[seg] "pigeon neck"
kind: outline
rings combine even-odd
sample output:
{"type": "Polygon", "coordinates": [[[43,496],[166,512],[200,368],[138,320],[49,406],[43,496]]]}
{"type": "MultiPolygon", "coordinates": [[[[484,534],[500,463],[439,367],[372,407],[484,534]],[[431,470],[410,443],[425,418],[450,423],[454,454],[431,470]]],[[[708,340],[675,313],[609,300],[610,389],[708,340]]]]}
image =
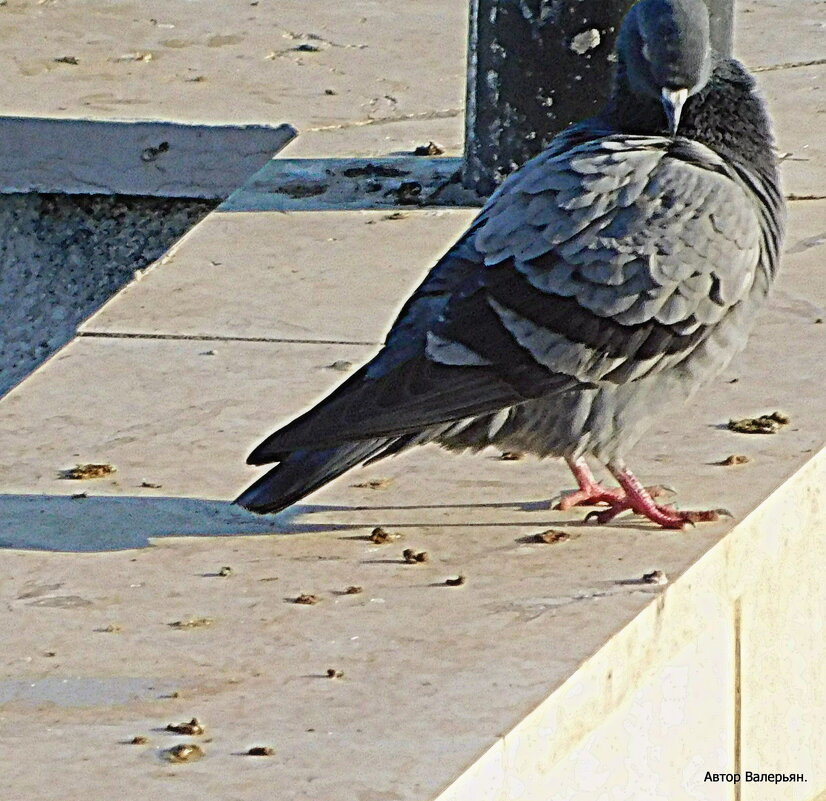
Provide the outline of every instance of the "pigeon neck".
{"type": "Polygon", "coordinates": [[[607,105],[600,116],[613,128],[622,133],[637,135],[668,135],[667,121],[662,104],[656,100],[633,93],[624,81],[618,79],[617,84],[607,105]]]}
{"type": "MultiPolygon", "coordinates": [[[[763,104],[755,93],[753,80],[739,62],[718,56],[711,76],[705,87],[697,94],[689,98],[684,107],[678,132],[678,136],[702,143],[729,161],[739,162],[765,180],[776,181],[776,167],[773,153],[764,144],[771,140],[770,126],[763,104]]],[[[636,94],[630,89],[621,64],[617,73],[611,98],[600,116],[600,120],[616,131],[627,134],[668,136],[667,123],[662,105],[657,100],[636,94]]]]}
{"type": "Polygon", "coordinates": [[[612,92],[607,104],[599,116],[604,121],[619,132],[636,135],[668,135],[667,121],[664,109],[659,99],[641,94],[632,89],[627,75],[625,62],[621,59],[617,65],[612,92]]]}

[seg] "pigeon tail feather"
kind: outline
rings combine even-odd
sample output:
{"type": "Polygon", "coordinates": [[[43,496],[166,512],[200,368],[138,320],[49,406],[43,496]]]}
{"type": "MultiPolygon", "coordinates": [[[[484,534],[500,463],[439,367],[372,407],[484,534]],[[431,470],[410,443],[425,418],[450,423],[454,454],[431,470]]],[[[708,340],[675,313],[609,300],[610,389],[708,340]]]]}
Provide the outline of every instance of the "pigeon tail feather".
{"type": "Polygon", "coordinates": [[[242,493],[233,503],[259,514],[277,512],[291,505],[392,444],[392,439],[383,438],[349,443],[330,449],[314,451],[296,451],[287,455],[282,462],[265,474],[242,493]]]}

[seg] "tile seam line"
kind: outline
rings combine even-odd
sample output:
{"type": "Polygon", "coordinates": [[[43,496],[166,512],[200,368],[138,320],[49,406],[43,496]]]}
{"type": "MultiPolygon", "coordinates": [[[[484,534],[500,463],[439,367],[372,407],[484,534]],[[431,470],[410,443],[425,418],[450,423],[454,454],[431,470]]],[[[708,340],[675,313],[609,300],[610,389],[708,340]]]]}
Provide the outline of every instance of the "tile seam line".
{"type": "Polygon", "coordinates": [[[792,62],[785,62],[777,64],[766,65],[751,67],[752,73],[759,73],[806,67],[815,66],[820,66],[826,64],[826,58],[817,58],[819,59],[803,60],[792,62]]]}
{"type": "Polygon", "coordinates": [[[310,133],[327,132],[367,126],[391,124],[399,122],[424,121],[439,119],[449,119],[460,115],[465,110],[461,108],[450,108],[431,111],[415,112],[394,116],[368,118],[361,120],[354,120],[308,128],[303,132],[310,133]]]}
{"type": "Polygon", "coordinates": [[[335,345],[378,346],[382,343],[375,341],[323,339],[306,339],[275,337],[262,337],[222,335],[174,334],[136,333],[120,332],[82,331],[77,333],[77,338],[100,338],[185,341],[213,341],[281,343],[335,345]]]}

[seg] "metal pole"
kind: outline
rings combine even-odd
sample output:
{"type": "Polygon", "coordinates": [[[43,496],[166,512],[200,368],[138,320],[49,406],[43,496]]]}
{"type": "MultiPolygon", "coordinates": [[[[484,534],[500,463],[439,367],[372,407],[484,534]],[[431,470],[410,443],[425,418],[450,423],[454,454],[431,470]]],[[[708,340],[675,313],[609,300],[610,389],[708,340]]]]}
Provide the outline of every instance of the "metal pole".
{"type": "MultiPolygon", "coordinates": [[[[614,43],[621,21],[635,0],[470,0],[470,22],[465,151],[463,185],[486,197],[504,177],[548,145],[553,136],[569,124],[594,114],[606,100],[610,88],[614,43]]],[[[731,53],[733,0],[706,0],[711,16],[713,46],[727,55],[731,53]]]]}

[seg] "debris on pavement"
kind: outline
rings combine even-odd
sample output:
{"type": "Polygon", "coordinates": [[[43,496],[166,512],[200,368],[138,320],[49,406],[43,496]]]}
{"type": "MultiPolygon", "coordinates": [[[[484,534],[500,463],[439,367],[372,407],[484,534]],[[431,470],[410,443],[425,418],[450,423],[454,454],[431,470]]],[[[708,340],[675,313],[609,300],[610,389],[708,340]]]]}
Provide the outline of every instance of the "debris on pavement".
{"type": "Polygon", "coordinates": [[[196,717],[194,717],[189,721],[176,724],[168,724],[165,728],[166,731],[178,734],[196,736],[203,735],[205,731],[204,727],[196,717]]]}
{"type": "Polygon", "coordinates": [[[772,434],[777,432],[781,426],[786,425],[790,422],[790,417],[784,413],[779,411],[775,411],[758,417],[738,419],[730,419],[727,425],[728,429],[737,433],[758,434],[772,434]]]}
{"type": "Polygon", "coordinates": [[[75,467],[59,471],[60,478],[74,480],[88,480],[106,477],[115,473],[117,469],[112,464],[106,463],[87,463],[85,464],[77,464],[75,467]]]}
{"type": "Polygon", "coordinates": [[[206,617],[200,618],[193,618],[174,621],[168,624],[170,627],[178,629],[190,629],[204,627],[212,625],[213,619],[206,617]]]}
{"type": "Polygon", "coordinates": [[[550,529],[536,534],[531,538],[532,542],[547,544],[554,544],[567,541],[571,539],[570,533],[559,530],[550,529]]]}
{"type": "Polygon", "coordinates": [[[269,746],[253,746],[247,751],[247,755],[252,756],[271,756],[275,753],[275,749],[269,746]]]}
{"type": "Polygon", "coordinates": [[[417,146],[413,152],[414,156],[436,156],[444,154],[444,149],[439,145],[432,141],[430,141],[425,145],[417,146]]]}
{"type": "Polygon", "coordinates": [[[732,466],[745,464],[751,461],[751,457],[740,454],[733,454],[720,461],[715,463],[720,466],[732,466]]]}
{"type": "Polygon", "coordinates": [[[197,761],[203,757],[204,753],[200,746],[196,744],[180,744],[168,749],[165,753],[166,757],[169,761],[181,763],[197,761]]]}
{"type": "Polygon", "coordinates": [[[643,574],[642,579],[641,579],[643,583],[661,585],[667,584],[669,580],[666,574],[660,570],[656,570],[643,574]]]}
{"type": "Polygon", "coordinates": [[[376,544],[385,544],[400,537],[400,535],[389,532],[381,527],[374,528],[369,536],[370,541],[376,544]]]}

